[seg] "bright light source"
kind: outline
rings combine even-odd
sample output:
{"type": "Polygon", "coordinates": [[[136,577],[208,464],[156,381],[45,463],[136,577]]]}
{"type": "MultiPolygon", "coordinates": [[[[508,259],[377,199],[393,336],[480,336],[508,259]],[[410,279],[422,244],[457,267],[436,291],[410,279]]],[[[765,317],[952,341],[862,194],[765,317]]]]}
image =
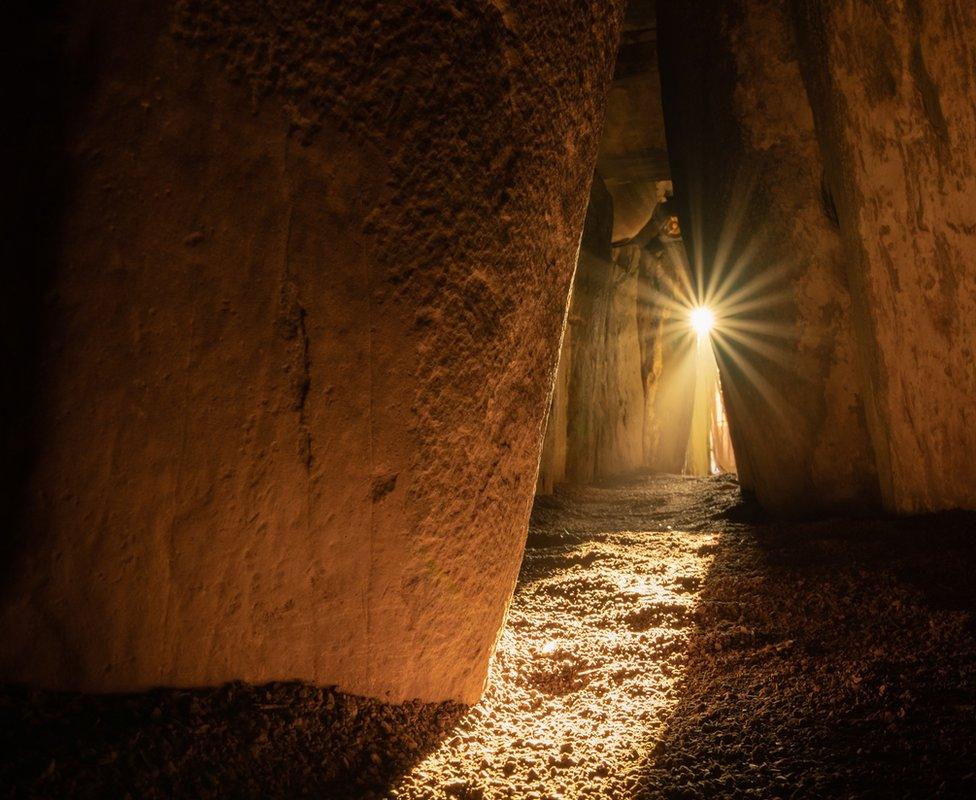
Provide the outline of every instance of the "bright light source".
{"type": "Polygon", "coordinates": [[[700,337],[708,336],[714,326],[715,320],[714,314],[708,307],[700,306],[693,309],[690,314],[690,321],[693,328],[700,337]]]}

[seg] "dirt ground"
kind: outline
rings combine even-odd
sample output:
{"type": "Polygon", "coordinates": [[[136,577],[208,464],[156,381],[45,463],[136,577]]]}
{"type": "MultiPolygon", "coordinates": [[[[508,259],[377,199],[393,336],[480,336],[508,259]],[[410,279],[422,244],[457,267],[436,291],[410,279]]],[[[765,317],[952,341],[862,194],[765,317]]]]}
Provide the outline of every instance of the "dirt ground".
{"type": "Polygon", "coordinates": [[[459,798],[909,798],[976,797],[976,515],[959,513],[916,518],[770,523],[741,501],[736,483],[728,478],[643,477],[612,485],[566,490],[536,503],[520,581],[493,664],[489,688],[479,706],[385,705],[297,683],[94,698],[11,689],[0,695],[0,792],[11,797],[328,797],[459,798]]]}

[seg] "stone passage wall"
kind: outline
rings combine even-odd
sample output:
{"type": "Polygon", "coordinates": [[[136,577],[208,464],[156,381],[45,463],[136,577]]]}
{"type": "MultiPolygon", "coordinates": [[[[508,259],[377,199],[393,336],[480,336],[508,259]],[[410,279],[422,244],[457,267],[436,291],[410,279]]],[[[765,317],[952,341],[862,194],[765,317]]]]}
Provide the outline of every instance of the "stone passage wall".
{"type": "Polygon", "coordinates": [[[578,264],[569,319],[571,348],[568,354],[567,437],[567,479],[574,483],[587,483],[597,478],[636,470],[642,463],[642,437],[644,409],[637,313],[638,259],[606,261],[583,250],[578,264]]]}
{"type": "Polygon", "coordinates": [[[976,335],[976,115],[973,104],[976,10],[971,3],[739,0],[725,4],[697,0],[659,3],[663,91],[673,175],[690,244],[710,285],[720,287],[715,301],[731,315],[719,356],[740,475],[767,507],[787,512],[880,501],[890,510],[905,512],[976,506],[976,486],[969,463],[976,448],[976,373],[971,352],[976,335]]]}
{"type": "Polygon", "coordinates": [[[384,699],[476,700],[520,562],[549,394],[621,15],[621,2],[456,3],[438,0],[346,3],[192,0],[171,4],[104,1],[65,9],[68,72],[92,76],[71,108],[56,152],[69,176],[53,280],[39,328],[42,383],[35,399],[34,464],[0,611],[0,678],[62,688],[105,690],[301,678],[384,699]]]}
{"type": "Polygon", "coordinates": [[[672,242],[666,251],[653,252],[634,244],[613,248],[610,259],[594,254],[585,238],[579,259],[539,473],[538,494],[548,494],[561,482],[582,484],[623,475],[647,468],[657,472],[680,473],[685,470],[694,400],[695,376],[694,342],[684,313],[672,309],[665,298],[674,298],[681,283],[680,242],[672,242]]]}
{"type": "Polygon", "coordinates": [[[676,195],[692,263],[699,264],[720,322],[715,342],[740,479],[767,508],[785,514],[872,502],[876,483],[854,363],[850,303],[840,237],[822,194],[823,167],[785,8],[778,0],[753,0],[728,4],[720,12],[708,1],[660,4],[663,91],[676,195]]]}
{"type": "Polygon", "coordinates": [[[861,380],[885,506],[901,513],[955,507],[976,508],[972,462],[976,447],[976,147],[976,4],[957,0],[860,3],[855,0],[816,2],[792,1],[800,58],[845,246],[861,380]]]}

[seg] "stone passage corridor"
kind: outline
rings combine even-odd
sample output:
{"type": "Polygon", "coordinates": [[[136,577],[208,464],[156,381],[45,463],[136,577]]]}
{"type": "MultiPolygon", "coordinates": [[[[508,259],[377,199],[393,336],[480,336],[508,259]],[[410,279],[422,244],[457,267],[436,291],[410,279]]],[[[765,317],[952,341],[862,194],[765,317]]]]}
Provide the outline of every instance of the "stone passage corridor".
{"type": "Polygon", "coordinates": [[[974,642],[976,520],[964,513],[893,521],[840,519],[810,523],[770,523],[742,501],[732,478],[661,477],[558,491],[535,506],[523,568],[483,700],[469,711],[455,706],[390,706],[296,683],[104,697],[18,692],[5,695],[1,704],[6,770],[0,780],[12,795],[112,797],[122,787],[141,796],[236,796],[422,798],[892,797],[971,796],[976,787],[976,653],[974,642]]]}
{"type": "Polygon", "coordinates": [[[963,0],[234,0],[22,2],[3,28],[5,206],[0,336],[0,798],[391,798],[395,800],[976,797],[976,471],[976,103],[976,3],[963,0]]]}

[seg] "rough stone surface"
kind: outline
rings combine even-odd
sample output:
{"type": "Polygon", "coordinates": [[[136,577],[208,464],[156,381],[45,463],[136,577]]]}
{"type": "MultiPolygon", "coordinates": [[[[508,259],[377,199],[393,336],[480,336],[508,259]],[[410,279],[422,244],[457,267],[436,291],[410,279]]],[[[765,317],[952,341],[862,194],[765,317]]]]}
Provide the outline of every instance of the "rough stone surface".
{"type": "Polygon", "coordinates": [[[660,22],[665,108],[676,195],[700,295],[715,309],[719,322],[714,338],[740,478],[767,508],[793,514],[817,509],[872,504],[878,491],[855,364],[850,302],[843,247],[823,185],[823,167],[785,5],[771,0],[738,0],[717,10],[711,1],[662,4],[660,22]]]}
{"type": "Polygon", "coordinates": [[[53,687],[105,690],[299,678],[385,699],[476,700],[515,580],[533,492],[537,458],[621,14],[620,2],[456,3],[180,2],[174,5],[106,2],[65,9],[68,65],[93,76],[85,102],[76,104],[57,153],[70,175],[54,281],[43,314],[35,457],[13,574],[0,603],[1,677],[53,687]]]}
{"type": "Polygon", "coordinates": [[[976,485],[970,469],[976,446],[976,364],[972,355],[976,334],[976,107],[972,104],[976,82],[976,5],[959,0],[862,3],[853,0],[821,2],[792,2],[807,86],[847,252],[861,376],[884,505],[899,512],[956,507],[976,508],[976,485]]]}
{"type": "Polygon", "coordinates": [[[570,353],[567,405],[568,442],[566,475],[571,482],[588,483],[595,477],[626,473],[641,467],[644,408],[637,320],[638,261],[618,260],[616,250],[613,261],[604,261],[583,250],[578,264],[569,318],[572,346],[570,353]]]}

